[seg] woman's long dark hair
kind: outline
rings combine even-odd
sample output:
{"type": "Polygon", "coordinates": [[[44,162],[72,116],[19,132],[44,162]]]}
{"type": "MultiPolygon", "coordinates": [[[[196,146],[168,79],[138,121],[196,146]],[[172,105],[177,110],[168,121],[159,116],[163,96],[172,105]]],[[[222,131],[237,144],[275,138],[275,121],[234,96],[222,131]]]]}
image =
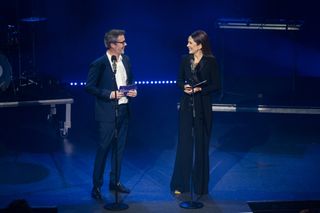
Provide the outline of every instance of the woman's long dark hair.
{"type": "Polygon", "coordinates": [[[206,32],[201,30],[197,30],[190,35],[195,42],[199,45],[200,44],[202,45],[202,49],[203,55],[208,56],[213,56],[210,46],[210,43],[209,38],[206,32]]]}

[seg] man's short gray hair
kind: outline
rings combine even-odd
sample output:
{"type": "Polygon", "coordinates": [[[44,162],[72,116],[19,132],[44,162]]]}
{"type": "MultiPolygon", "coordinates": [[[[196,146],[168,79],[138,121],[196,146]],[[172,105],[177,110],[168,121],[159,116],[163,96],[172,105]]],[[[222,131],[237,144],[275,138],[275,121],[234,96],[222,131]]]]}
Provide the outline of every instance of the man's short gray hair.
{"type": "Polygon", "coordinates": [[[109,49],[111,45],[111,43],[116,43],[119,36],[121,35],[125,35],[125,31],[123,30],[115,29],[113,29],[105,33],[104,39],[104,43],[106,47],[107,48],[109,49]]]}

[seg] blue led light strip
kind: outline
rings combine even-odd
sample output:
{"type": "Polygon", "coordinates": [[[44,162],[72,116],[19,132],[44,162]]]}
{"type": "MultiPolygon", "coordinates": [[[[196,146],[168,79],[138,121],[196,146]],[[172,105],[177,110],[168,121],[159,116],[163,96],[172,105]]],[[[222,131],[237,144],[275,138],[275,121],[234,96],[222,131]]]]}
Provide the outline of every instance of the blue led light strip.
{"type": "MultiPolygon", "coordinates": [[[[152,84],[150,85],[171,84],[176,84],[176,81],[170,80],[163,80],[161,81],[135,81],[135,84],[140,85],[148,85],[152,84]]],[[[74,81],[69,83],[70,86],[83,86],[87,84],[84,82],[80,82],[74,81]]]]}

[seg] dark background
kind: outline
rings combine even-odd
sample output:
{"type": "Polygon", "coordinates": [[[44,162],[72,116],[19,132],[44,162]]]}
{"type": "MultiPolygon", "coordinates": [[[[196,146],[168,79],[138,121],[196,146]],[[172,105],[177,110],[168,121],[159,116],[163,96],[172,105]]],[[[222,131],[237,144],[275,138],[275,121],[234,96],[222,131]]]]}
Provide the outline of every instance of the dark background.
{"type": "MultiPolygon", "coordinates": [[[[94,97],[84,92],[83,86],[70,86],[69,82],[85,82],[90,62],[105,53],[103,42],[104,33],[113,28],[126,29],[127,53],[131,59],[136,81],[163,81],[176,79],[181,56],[187,53],[187,37],[195,30],[202,29],[208,33],[221,71],[222,93],[213,102],[242,104],[254,108],[256,104],[284,106],[302,105],[305,110],[320,107],[320,71],[320,39],[319,8],[316,1],[260,0],[200,0],[196,1],[150,0],[123,1],[81,0],[0,0],[0,49],[8,58],[13,69],[14,84],[19,89],[14,95],[11,88],[0,94],[0,103],[3,97],[16,100],[50,99],[59,95],[74,99],[72,106],[72,125],[67,138],[61,138],[59,132],[64,120],[64,105],[57,106],[57,115],[47,120],[50,106],[40,106],[0,108],[0,167],[1,179],[0,208],[19,196],[27,198],[36,206],[65,204],[74,210],[72,203],[85,201],[92,207],[90,196],[92,167],[96,147],[97,135],[94,119],[94,97]],[[302,31],[231,30],[217,29],[217,20],[223,18],[248,19],[264,22],[271,20],[284,20],[303,21],[302,31]],[[41,83],[19,87],[20,76],[41,83]],[[33,170],[24,165],[32,162],[33,170]]],[[[212,205],[216,205],[216,198],[223,200],[266,200],[319,199],[318,181],[319,115],[251,113],[243,112],[215,112],[210,147],[210,161],[212,172],[210,186],[214,201],[212,205]]],[[[172,172],[178,134],[178,118],[177,103],[181,94],[175,84],[138,85],[138,96],[132,103],[131,123],[125,157],[124,179],[141,197],[132,196],[133,202],[144,202],[148,200],[168,199],[170,177],[172,172]]],[[[247,209],[228,212],[247,212],[247,209]]],[[[85,211],[81,203],[79,212],[85,211]]],[[[227,203],[228,208],[234,204],[227,203]]]]}
{"type": "MultiPolygon", "coordinates": [[[[89,64],[95,59],[105,53],[103,38],[105,32],[113,28],[125,29],[127,44],[126,53],[131,58],[135,80],[142,81],[176,80],[181,55],[187,53],[187,37],[194,31],[200,29],[205,30],[210,36],[213,51],[217,58],[221,72],[222,94],[216,101],[250,104],[254,103],[295,105],[302,99],[308,99],[307,103],[317,103],[319,87],[320,39],[317,5],[292,1],[272,1],[235,0],[213,1],[206,0],[194,1],[171,1],[167,0],[157,1],[105,1],[99,0],[67,1],[14,0],[10,1],[2,1],[0,9],[1,43],[2,52],[7,55],[12,66],[14,79],[18,79],[21,74],[36,80],[52,79],[62,84],[73,82],[82,82],[86,80],[89,64]],[[302,31],[240,30],[222,30],[217,28],[217,21],[224,18],[247,19],[264,22],[271,20],[282,20],[303,21],[302,31]],[[24,21],[34,17],[41,18],[37,21],[24,21]],[[19,69],[19,58],[21,64],[19,69]]],[[[177,115],[176,106],[180,95],[176,85],[149,85],[139,86],[139,96],[133,104],[133,112],[134,133],[131,140],[142,141],[146,144],[158,140],[160,144],[165,144],[166,138],[171,138],[166,142],[172,146],[176,138],[177,126],[177,115]],[[159,136],[159,126],[162,131],[159,136]]],[[[84,93],[82,86],[75,88],[67,86],[67,93],[76,100],[73,106],[73,131],[90,128],[94,133],[93,108],[93,98],[84,93]]],[[[28,87],[22,87],[20,93],[28,91],[28,87]]],[[[42,91],[44,96],[54,90],[42,91]]],[[[5,112],[8,120],[12,116],[5,112]]],[[[27,94],[33,94],[32,90],[27,94]]]]}
{"type": "MultiPolygon", "coordinates": [[[[22,50],[22,72],[31,70],[38,75],[44,75],[56,78],[64,82],[77,81],[85,81],[89,63],[104,53],[103,36],[106,31],[113,28],[125,29],[127,33],[126,38],[128,42],[126,52],[131,58],[136,80],[175,80],[181,55],[187,53],[186,43],[188,35],[199,28],[207,31],[210,36],[213,50],[223,70],[223,78],[225,90],[243,93],[252,91],[261,92],[284,91],[303,90],[300,85],[301,79],[319,77],[319,30],[318,15],[316,3],[289,1],[270,1],[237,0],[215,1],[211,0],[189,1],[171,1],[167,0],[157,1],[104,1],[100,0],[66,1],[15,0],[1,2],[0,17],[2,40],[6,42],[7,25],[14,25],[19,31],[18,39],[22,50]],[[221,18],[249,18],[255,20],[298,20],[304,21],[303,30],[299,32],[242,30],[218,30],[215,23],[221,18]],[[268,83],[260,84],[260,79],[280,79],[270,90],[268,83]],[[29,17],[41,17],[47,20],[36,22],[26,22],[21,19],[29,17]],[[32,58],[32,44],[35,44],[35,59],[32,58]],[[29,65],[33,60],[36,62],[34,67],[29,65]]],[[[12,65],[16,63],[12,56],[12,65]]],[[[18,70],[13,69],[15,76],[18,70]]],[[[4,52],[9,51],[5,47],[4,52]]]]}

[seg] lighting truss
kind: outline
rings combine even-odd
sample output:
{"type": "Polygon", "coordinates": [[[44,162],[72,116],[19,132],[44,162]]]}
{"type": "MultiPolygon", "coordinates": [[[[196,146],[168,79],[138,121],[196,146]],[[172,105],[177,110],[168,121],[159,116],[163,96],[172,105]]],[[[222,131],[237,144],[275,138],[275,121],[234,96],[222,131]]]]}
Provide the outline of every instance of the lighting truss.
{"type": "Polygon", "coordinates": [[[239,29],[260,30],[272,30],[293,31],[297,31],[301,30],[303,23],[303,21],[296,21],[280,19],[281,20],[263,20],[265,21],[258,20],[260,21],[249,19],[219,19],[217,22],[217,27],[221,29],[239,29]]]}

